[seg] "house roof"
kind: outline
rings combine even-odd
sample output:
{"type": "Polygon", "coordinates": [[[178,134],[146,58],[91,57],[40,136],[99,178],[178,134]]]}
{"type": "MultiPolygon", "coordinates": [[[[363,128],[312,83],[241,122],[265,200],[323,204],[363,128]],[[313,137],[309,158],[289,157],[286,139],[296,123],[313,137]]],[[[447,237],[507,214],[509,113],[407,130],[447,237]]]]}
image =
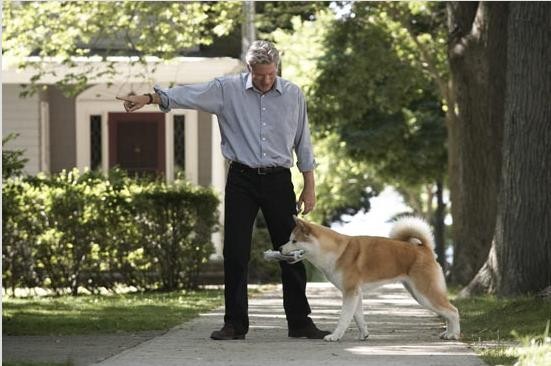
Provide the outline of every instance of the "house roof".
{"type": "MultiPolygon", "coordinates": [[[[146,58],[146,64],[137,63],[137,57],[110,57],[105,60],[100,57],[91,57],[89,58],[74,58],[75,66],[71,67],[61,64],[59,60],[51,59],[29,58],[28,61],[40,63],[44,70],[55,71],[55,74],[49,73],[39,80],[41,84],[54,84],[70,73],[90,73],[94,71],[106,71],[112,63],[115,72],[115,76],[106,74],[102,76],[91,78],[88,84],[113,83],[140,83],[145,81],[152,83],[166,84],[170,83],[183,84],[203,82],[218,76],[239,72],[244,69],[244,64],[238,59],[226,57],[209,58],[203,57],[178,57],[168,61],[164,61],[154,57],[146,58]]],[[[18,69],[14,61],[2,56],[2,84],[25,84],[30,83],[31,79],[37,72],[34,67],[29,66],[24,69],[18,69]]]]}

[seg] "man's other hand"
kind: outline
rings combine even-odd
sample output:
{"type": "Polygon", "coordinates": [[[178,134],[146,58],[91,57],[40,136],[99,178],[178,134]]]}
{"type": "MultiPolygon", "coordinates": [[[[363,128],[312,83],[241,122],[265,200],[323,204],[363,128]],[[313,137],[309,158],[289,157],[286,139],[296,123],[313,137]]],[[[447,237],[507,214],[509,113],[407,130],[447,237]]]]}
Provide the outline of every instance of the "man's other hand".
{"type": "Polygon", "coordinates": [[[304,188],[299,198],[297,205],[297,209],[298,213],[302,213],[304,215],[308,214],[310,212],[314,209],[316,201],[315,192],[315,190],[310,188],[304,188]],[[302,206],[304,205],[304,209],[302,209],[303,207],[302,206]]]}

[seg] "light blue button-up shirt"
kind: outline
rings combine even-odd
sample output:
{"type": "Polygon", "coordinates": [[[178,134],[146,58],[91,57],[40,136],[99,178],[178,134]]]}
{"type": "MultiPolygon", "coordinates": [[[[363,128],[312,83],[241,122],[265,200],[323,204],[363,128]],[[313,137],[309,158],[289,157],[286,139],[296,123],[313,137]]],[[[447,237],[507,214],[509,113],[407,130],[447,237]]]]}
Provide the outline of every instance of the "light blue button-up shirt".
{"type": "Polygon", "coordinates": [[[261,167],[283,166],[289,168],[293,166],[293,148],[297,156],[297,166],[301,172],[312,171],[315,165],[308,124],[307,109],[305,98],[299,87],[284,79],[277,77],[274,88],[264,95],[254,87],[249,73],[220,77],[206,83],[194,84],[165,89],[154,86],[155,92],[161,96],[160,110],[167,112],[174,108],[196,109],[217,115],[221,134],[222,153],[226,159],[244,164],[254,168],[261,167]]]}

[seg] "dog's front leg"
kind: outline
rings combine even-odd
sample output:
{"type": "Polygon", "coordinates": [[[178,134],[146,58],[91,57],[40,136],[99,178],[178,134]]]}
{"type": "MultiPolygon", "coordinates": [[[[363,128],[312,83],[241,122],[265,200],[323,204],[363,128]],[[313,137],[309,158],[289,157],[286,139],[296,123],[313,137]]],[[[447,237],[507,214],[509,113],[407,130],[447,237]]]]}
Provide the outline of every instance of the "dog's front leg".
{"type": "Polygon", "coordinates": [[[368,338],[369,334],[365,320],[363,310],[362,299],[363,297],[361,292],[360,291],[358,298],[357,306],[354,315],[354,319],[359,330],[359,340],[365,340],[368,338]]]}
{"type": "Polygon", "coordinates": [[[356,311],[358,303],[359,293],[358,289],[354,289],[343,293],[343,303],[339,320],[338,324],[334,331],[330,334],[324,337],[324,340],[329,341],[337,341],[341,339],[344,333],[348,327],[356,311]]]}

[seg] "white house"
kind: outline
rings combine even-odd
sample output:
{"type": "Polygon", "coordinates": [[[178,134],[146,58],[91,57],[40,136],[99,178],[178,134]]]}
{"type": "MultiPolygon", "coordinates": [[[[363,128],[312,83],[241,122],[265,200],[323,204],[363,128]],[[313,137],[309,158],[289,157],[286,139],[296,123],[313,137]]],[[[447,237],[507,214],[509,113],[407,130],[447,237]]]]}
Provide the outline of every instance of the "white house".
{"type": "MultiPolygon", "coordinates": [[[[104,76],[93,79],[88,88],[73,98],[64,96],[55,83],[67,73],[76,71],[53,61],[43,61],[48,68],[55,69],[56,76],[49,75],[40,81],[47,86],[46,90],[29,97],[20,97],[21,85],[29,83],[34,73],[33,69],[17,70],[5,57],[2,61],[2,134],[17,133],[19,137],[8,144],[9,148],[24,150],[28,162],[24,170],[31,175],[40,172],[58,172],[63,169],[84,168],[99,169],[105,172],[116,165],[132,172],[153,172],[164,175],[168,182],[172,180],[178,168],[184,170],[188,180],[196,184],[214,187],[223,199],[226,165],[220,151],[220,136],[215,115],[193,110],[174,110],[169,113],[163,113],[155,106],[147,106],[138,112],[126,114],[120,101],[115,100],[116,95],[140,94],[151,92],[154,84],[163,86],[204,82],[218,76],[241,72],[244,68],[242,62],[233,58],[180,57],[166,63],[155,59],[148,60],[147,66],[132,64],[130,57],[114,58],[116,74],[115,78],[104,76]]],[[[108,67],[103,60],[86,59],[77,61],[77,68],[84,68],[92,64],[99,69],[108,67]]],[[[222,247],[220,234],[214,236],[217,257],[221,255],[222,247]]]]}

